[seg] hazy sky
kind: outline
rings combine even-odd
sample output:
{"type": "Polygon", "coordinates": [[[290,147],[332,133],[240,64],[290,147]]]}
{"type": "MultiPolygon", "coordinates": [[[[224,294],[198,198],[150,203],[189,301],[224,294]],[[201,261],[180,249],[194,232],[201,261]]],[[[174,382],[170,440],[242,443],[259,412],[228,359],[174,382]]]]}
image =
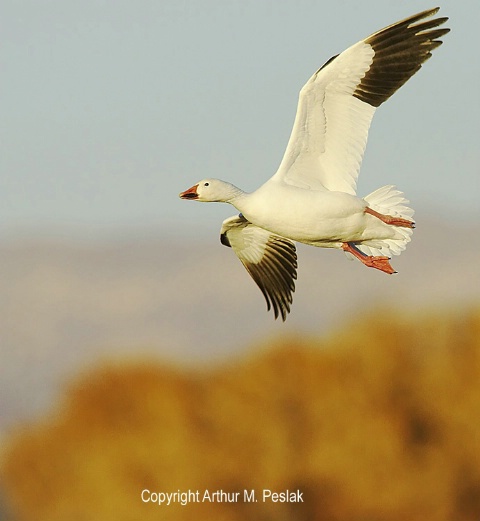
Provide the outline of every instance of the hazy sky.
{"type": "MultiPolygon", "coordinates": [[[[0,110],[0,232],[11,234],[18,230],[59,229],[91,233],[144,227],[169,228],[187,235],[200,226],[217,232],[222,219],[234,213],[231,208],[180,201],[177,194],[205,176],[224,178],[250,191],[274,174],[284,152],[294,118],[298,92],[310,75],[333,55],[384,26],[434,5],[419,0],[340,0],[333,2],[306,0],[285,1],[271,0],[134,0],[3,0],[0,10],[0,110]]],[[[433,208],[445,217],[471,212],[478,218],[480,160],[479,45],[480,2],[476,0],[443,0],[440,14],[448,17],[452,31],[422,70],[376,113],[359,182],[359,193],[364,195],[380,185],[394,183],[407,193],[419,215],[433,208]]]]}

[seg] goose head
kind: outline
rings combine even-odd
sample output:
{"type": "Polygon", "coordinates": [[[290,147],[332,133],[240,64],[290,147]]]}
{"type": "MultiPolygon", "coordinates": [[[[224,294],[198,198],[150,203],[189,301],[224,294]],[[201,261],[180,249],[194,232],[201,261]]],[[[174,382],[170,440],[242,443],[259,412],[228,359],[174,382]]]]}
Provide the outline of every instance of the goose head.
{"type": "Polygon", "coordinates": [[[185,191],[180,193],[179,197],[183,199],[190,199],[205,202],[229,202],[241,193],[243,193],[238,188],[231,184],[217,179],[204,179],[185,191]]]}

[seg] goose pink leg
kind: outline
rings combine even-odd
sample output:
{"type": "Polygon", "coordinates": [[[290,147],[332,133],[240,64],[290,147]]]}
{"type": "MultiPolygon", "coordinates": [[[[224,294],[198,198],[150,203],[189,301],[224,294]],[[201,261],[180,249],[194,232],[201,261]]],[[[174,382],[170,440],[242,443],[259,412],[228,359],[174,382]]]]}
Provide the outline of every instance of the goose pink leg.
{"type": "Polygon", "coordinates": [[[373,216],[379,219],[383,222],[387,224],[402,227],[411,228],[415,228],[415,222],[402,218],[388,215],[381,214],[375,211],[368,207],[364,211],[364,212],[373,216]]]}
{"type": "Polygon", "coordinates": [[[369,256],[363,253],[352,243],[347,242],[342,244],[342,249],[347,252],[351,253],[353,255],[362,262],[365,266],[375,268],[388,274],[397,273],[389,263],[389,257],[383,256],[369,256]]]}

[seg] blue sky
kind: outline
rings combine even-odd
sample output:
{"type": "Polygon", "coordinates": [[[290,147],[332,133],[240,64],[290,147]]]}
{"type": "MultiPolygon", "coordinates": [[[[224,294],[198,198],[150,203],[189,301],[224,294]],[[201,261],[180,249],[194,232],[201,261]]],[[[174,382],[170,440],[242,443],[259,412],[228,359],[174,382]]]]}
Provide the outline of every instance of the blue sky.
{"type": "MultiPolygon", "coordinates": [[[[91,235],[142,229],[164,230],[184,234],[218,231],[221,220],[235,212],[219,205],[202,205],[178,200],[178,193],[205,176],[227,179],[250,192],[274,174],[284,152],[294,118],[298,92],[310,75],[333,55],[384,26],[434,5],[423,1],[347,0],[332,2],[301,0],[279,2],[271,0],[186,1],[172,0],[82,0],[6,0],[2,3],[0,67],[2,71],[0,103],[0,234],[46,230],[91,235]]],[[[422,70],[376,112],[359,181],[359,193],[364,195],[379,186],[392,183],[405,191],[418,215],[439,212],[443,218],[461,219],[472,215],[478,220],[480,159],[478,23],[480,16],[479,0],[443,0],[439,14],[450,17],[448,24],[452,31],[422,70]]]]}

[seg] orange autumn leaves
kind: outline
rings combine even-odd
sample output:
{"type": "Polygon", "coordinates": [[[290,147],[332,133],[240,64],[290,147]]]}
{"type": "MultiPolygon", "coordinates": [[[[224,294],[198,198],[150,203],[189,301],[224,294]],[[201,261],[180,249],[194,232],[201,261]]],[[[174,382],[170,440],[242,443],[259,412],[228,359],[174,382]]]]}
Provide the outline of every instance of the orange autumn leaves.
{"type": "Polygon", "coordinates": [[[2,480],[8,501],[20,521],[47,521],[71,519],[108,520],[272,519],[352,521],[359,520],[408,521],[468,521],[480,518],[480,310],[393,318],[392,310],[356,320],[340,332],[322,340],[292,337],[253,349],[248,359],[200,373],[184,372],[145,362],[104,367],[76,381],[55,414],[10,436],[3,457],[2,480]],[[141,502],[141,491],[146,488],[153,491],[202,490],[234,492],[254,489],[303,490],[303,504],[223,503],[158,506],[141,502]]]}

